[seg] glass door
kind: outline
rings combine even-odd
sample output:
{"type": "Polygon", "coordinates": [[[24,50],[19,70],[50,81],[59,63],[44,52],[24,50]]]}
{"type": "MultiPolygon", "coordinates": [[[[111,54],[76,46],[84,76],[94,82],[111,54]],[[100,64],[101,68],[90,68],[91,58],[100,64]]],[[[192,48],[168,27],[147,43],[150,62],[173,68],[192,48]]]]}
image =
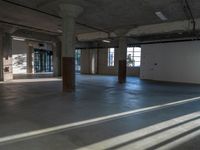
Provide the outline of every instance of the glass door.
{"type": "Polygon", "coordinates": [[[37,49],[35,49],[34,52],[34,68],[36,73],[49,72],[53,72],[53,65],[52,61],[53,55],[52,51],[37,49]]]}

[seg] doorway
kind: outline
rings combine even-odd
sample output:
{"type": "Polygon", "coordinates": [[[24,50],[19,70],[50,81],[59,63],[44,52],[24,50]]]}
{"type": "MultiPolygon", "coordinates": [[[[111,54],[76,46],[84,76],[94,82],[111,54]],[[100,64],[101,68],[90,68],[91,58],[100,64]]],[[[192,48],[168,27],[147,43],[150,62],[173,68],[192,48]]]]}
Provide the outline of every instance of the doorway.
{"type": "Polygon", "coordinates": [[[34,67],[35,73],[49,72],[53,72],[53,62],[52,60],[53,56],[53,52],[48,50],[38,49],[34,49],[34,67]]]}

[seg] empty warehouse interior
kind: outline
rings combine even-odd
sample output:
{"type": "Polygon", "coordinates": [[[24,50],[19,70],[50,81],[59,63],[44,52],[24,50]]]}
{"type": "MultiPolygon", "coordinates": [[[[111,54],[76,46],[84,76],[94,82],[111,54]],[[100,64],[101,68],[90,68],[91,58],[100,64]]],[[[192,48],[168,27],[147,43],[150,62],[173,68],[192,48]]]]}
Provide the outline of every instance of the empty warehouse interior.
{"type": "Polygon", "coordinates": [[[159,1],[139,0],[21,0],[0,0],[0,150],[158,150],[200,150],[200,0],[165,0],[159,1]]]}

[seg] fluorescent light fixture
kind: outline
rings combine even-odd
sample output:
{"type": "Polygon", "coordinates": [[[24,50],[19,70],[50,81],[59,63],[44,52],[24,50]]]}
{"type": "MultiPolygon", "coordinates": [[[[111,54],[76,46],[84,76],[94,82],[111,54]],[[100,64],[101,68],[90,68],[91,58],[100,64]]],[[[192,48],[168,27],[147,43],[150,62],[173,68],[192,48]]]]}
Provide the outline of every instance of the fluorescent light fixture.
{"type": "Polygon", "coordinates": [[[13,37],[13,40],[21,41],[25,41],[25,38],[17,37],[13,37]]]}
{"type": "Polygon", "coordinates": [[[60,29],[57,29],[57,32],[62,33],[64,32],[60,29]]]}
{"type": "Polygon", "coordinates": [[[111,43],[111,41],[109,40],[102,40],[102,42],[107,43],[111,43]]]}
{"type": "Polygon", "coordinates": [[[169,19],[160,11],[154,13],[163,21],[165,21],[169,19]]]}

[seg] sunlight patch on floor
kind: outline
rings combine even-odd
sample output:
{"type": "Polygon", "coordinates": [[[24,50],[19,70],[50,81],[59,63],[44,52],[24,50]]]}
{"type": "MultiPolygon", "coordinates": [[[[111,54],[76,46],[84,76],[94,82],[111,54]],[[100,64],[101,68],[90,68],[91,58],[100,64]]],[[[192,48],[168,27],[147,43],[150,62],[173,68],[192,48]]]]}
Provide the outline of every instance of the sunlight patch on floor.
{"type": "Polygon", "coordinates": [[[200,134],[200,112],[196,112],[194,113],[176,118],[163,122],[144,128],[135,131],[122,135],[109,139],[84,147],[77,149],[80,150],[103,150],[101,149],[108,150],[114,150],[121,149],[126,150],[135,149],[144,150],[165,149],[169,149],[170,146],[172,148],[191,139],[195,137],[200,134]]]}
{"type": "Polygon", "coordinates": [[[61,79],[59,78],[39,78],[35,79],[18,79],[4,82],[0,82],[0,84],[4,84],[19,83],[29,83],[44,82],[50,82],[57,81],[61,81],[61,79]]]}
{"type": "Polygon", "coordinates": [[[139,114],[140,113],[144,113],[161,109],[171,107],[188,103],[200,100],[200,97],[194,97],[196,98],[192,98],[164,104],[148,107],[134,110],[106,116],[96,118],[82,121],[66,124],[39,130],[33,131],[28,132],[15,135],[12,135],[0,138],[0,145],[4,144],[11,143],[18,141],[22,141],[27,139],[34,138],[42,136],[46,136],[48,135],[66,131],[67,130],[84,127],[102,123],[118,119],[130,116],[139,114]]]}

